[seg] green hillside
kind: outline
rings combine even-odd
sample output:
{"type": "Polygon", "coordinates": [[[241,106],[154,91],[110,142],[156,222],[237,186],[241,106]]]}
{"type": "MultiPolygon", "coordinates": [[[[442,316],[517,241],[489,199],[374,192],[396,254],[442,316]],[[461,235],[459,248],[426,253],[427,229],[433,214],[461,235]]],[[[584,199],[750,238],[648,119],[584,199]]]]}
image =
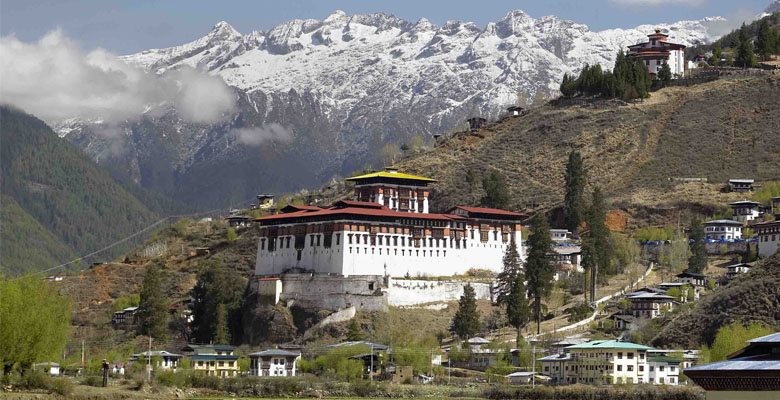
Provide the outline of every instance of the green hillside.
{"type": "Polygon", "coordinates": [[[32,270],[37,270],[71,260],[76,257],[75,252],[57,237],[42,226],[10,197],[5,195],[0,195],[0,255],[0,270],[9,275],[13,275],[32,270]]]}
{"type": "MultiPolygon", "coordinates": [[[[2,179],[1,192],[16,203],[17,208],[9,201],[8,216],[4,204],[3,215],[3,235],[4,241],[2,266],[4,271],[17,273],[39,269],[51,265],[51,260],[59,261],[71,254],[85,254],[112,243],[142,229],[160,217],[130,192],[114,181],[106,171],[97,165],[75,146],[61,139],[41,120],[8,107],[0,107],[0,168],[2,179]],[[37,251],[41,251],[41,259],[29,260],[25,256],[37,251]],[[45,250],[39,249],[36,235],[47,244],[45,250]],[[45,230],[59,240],[60,245],[47,234],[45,230]],[[5,238],[12,235],[17,237],[5,243],[5,238]],[[62,248],[62,242],[72,250],[68,252],[62,248]],[[29,218],[34,219],[40,225],[30,224],[29,218]],[[17,233],[12,228],[20,229],[17,233]]],[[[146,198],[159,212],[170,208],[171,203],[149,194],[146,198]]],[[[100,256],[105,258],[128,250],[128,246],[115,248],[113,253],[100,256]]]]}

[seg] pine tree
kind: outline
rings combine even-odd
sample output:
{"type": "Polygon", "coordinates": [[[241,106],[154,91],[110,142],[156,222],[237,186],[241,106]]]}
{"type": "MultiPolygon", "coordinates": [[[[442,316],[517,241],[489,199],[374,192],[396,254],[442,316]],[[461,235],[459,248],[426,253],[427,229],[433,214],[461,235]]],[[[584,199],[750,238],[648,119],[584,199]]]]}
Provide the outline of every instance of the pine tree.
{"type": "Polygon", "coordinates": [[[168,300],[164,292],[164,285],[162,272],[159,266],[153,265],[146,268],[144,277],[140,294],[140,301],[137,313],[137,333],[144,335],[151,336],[158,339],[163,339],[167,337],[168,300]]]}
{"type": "Polygon", "coordinates": [[[356,318],[353,318],[350,322],[348,326],[347,341],[361,341],[365,340],[365,337],[359,323],[358,323],[356,318]]]}
{"type": "Polygon", "coordinates": [[[552,260],[551,251],[552,242],[546,217],[542,214],[536,214],[531,221],[531,231],[528,240],[528,253],[525,266],[525,275],[527,282],[528,295],[531,301],[531,308],[534,318],[537,323],[537,333],[540,333],[540,325],[543,312],[545,308],[543,301],[549,296],[551,291],[554,272],[554,265],[552,260]]]}
{"type": "Polygon", "coordinates": [[[707,267],[707,258],[704,227],[699,219],[694,217],[691,221],[689,235],[689,247],[691,255],[688,261],[688,270],[694,273],[700,273],[707,267]]]}
{"type": "Polygon", "coordinates": [[[522,265],[514,237],[513,235],[510,243],[503,257],[503,270],[498,274],[494,293],[499,304],[506,304],[507,299],[511,291],[517,276],[522,274],[522,265]]]}
{"type": "Polygon", "coordinates": [[[665,60],[661,68],[658,73],[658,77],[659,79],[663,84],[665,86],[669,84],[672,78],[672,74],[671,69],[669,65],[665,60]]]}
{"type": "Polygon", "coordinates": [[[600,188],[596,187],[593,191],[591,205],[587,217],[588,232],[587,239],[590,240],[591,262],[590,270],[591,274],[591,300],[595,302],[596,290],[598,275],[600,270],[608,271],[612,254],[610,243],[610,233],[606,225],[606,207],[603,195],[600,188]]]}
{"type": "Polygon", "coordinates": [[[756,57],[753,48],[753,44],[749,36],[745,23],[743,23],[740,29],[737,40],[737,52],[735,61],[740,67],[747,68],[754,66],[756,63],[756,57]]]}
{"type": "Polygon", "coordinates": [[[531,316],[531,311],[529,305],[524,282],[525,278],[524,274],[520,273],[514,279],[512,283],[511,289],[506,299],[506,309],[507,319],[510,325],[514,327],[518,330],[518,335],[520,334],[520,330],[530,322],[531,316]]]}
{"type": "Polygon", "coordinates": [[[493,208],[504,209],[508,207],[510,201],[510,197],[505,177],[499,171],[493,171],[489,176],[483,179],[482,185],[486,193],[481,202],[483,206],[493,208]]]}
{"type": "Polygon", "coordinates": [[[228,315],[225,304],[221,303],[216,306],[216,322],[214,340],[214,344],[225,345],[230,344],[230,337],[228,321],[228,315]]]}
{"type": "Polygon", "coordinates": [[[722,50],[720,41],[719,41],[714,44],[714,46],[712,52],[712,56],[709,61],[710,65],[714,66],[718,66],[722,57],[722,50]]]}
{"type": "Polygon", "coordinates": [[[583,285],[584,283],[583,293],[586,300],[594,301],[595,294],[592,293],[590,298],[588,297],[590,277],[592,272],[592,268],[594,268],[596,263],[594,253],[593,242],[589,235],[583,235],[581,242],[581,248],[582,258],[580,263],[583,269],[584,274],[583,285]]]}
{"type": "Polygon", "coordinates": [[[464,339],[471,337],[477,333],[481,326],[479,313],[477,308],[476,295],[475,291],[471,285],[467,284],[464,288],[464,292],[459,301],[459,307],[451,323],[449,331],[464,339]]]}
{"type": "Polygon", "coordinates": [[[192,291],[193,302],[192,306],[193,314],[193,321],[192,326],[194,339],[201,343],[208,343],[214,340],[218,333],[218,326],[220,322],[216,315],[220,305],[224,305],[229,333],[228,339],[235,341],[240,341],[242,332],[241,321],[241,308],[246,281],[234,271],[225,269],[218,263],[211,260],[200,266],[201,270],[196,284],[192,291]]]}
{"type": "Polygon", "coordinates": [[[759,28],[756,46],[756,51],[763,61],[770,59],[772,53],[773,53],[775,45],[773,42],[774,39],[772,30],[771,30],[768,22],[765,18],[761,23],[759,28]]]}
{"type": "Polygon", "coordinates": [[[566,228],[572,232],[577,232],[582,222],[583,202],[583,197],[585,182],[585,176],[582,159],[578,151],[571,150],[566,166],[565,179],[564,217],[566,228]]]}

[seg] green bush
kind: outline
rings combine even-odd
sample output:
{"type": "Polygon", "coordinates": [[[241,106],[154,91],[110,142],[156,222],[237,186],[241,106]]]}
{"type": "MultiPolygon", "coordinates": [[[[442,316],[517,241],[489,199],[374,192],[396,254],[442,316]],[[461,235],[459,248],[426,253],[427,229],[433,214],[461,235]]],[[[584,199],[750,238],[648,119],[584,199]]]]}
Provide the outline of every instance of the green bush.
{"type": "Polygon", "coordinates": [[[44,372],[40,371],[32,370],[27,370],[18,380],[16,384],[20,387],[26,389],[49,389],[50,379],[44,372]]]}
{"type": "Polygon", "coordinates": [[[68,396],[72,394],[73,390],[73,383],[69,379],[63,378],[55,378],[50,380],[50,391],[59,395],[64,396],[68,396]]]}
{"type": "Polygon", "coordinates": [[[201,374],[191,374],[189,381],[191,387],[196,388],[202,388],[216,390],[220,390],[220,379],[215,376],[209,376],[201,374]]]}
{"type": "Polygon", "coordinates": [[[101,376],[93,375],[87,375],[86,377],[81,380],[81,384],[84,385],[89,386],[98,387],[102,386],[103,381],[101,376]]]}
{"type": "Polygon", "coordinates": [[[365,380],[360,380],[350,384],[350,389],[356,397],[383,397],[387,396],[387,389],[384,385],[378,384],[376,382],[365,380]]]}
{"type": "Polygon", "coordinates": [[[189,374],[184,371],[176,371],[176,372],[169,370],[157,370],[154,374],[154,378],[157,383],[164,386],[171,387],[186,387],[188,383],[189,379],[189,374]]]}

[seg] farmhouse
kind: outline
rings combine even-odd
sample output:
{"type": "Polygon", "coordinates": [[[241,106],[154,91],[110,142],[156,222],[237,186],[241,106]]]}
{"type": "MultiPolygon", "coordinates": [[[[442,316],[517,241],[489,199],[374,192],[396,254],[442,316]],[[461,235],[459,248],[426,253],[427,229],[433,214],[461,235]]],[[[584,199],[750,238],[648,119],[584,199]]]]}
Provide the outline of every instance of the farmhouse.
{"type": "Polygon", "coordinates": [[[249,374],[255,376],[263,376],[267,377],[276,376],[296,376],[296,365],[301,356],[300,353],[276,349],[272,349],[249,354],[250,362],[250,370],[249,374]]]}
{"type": "Polygon", "coordinates": [[[233,354],[234,347],[223,345],[188,345],[183,348],[184,353],[188,353],[188,357],[191,362],[191,368],[195,371],[209,376],[228,377],[236,376],[238,373],[238,362],[239,356],[233,354]]]}
{"type": "Polygon", "coordinates": [[[630,295],[626,298],[631,302],[631,308],[633,313],[636,318],[646,318],[651,319],[660,316],[664,311],[673,307],[674,301],[674,297],[662,294],[643,292],[639,292],[641,293],[630,295]]]}
{"type": "Polygon", "coordinates": [[[752,266],[747,263],[737,263],[735,264],[729,265],[725,268],[727,268],[726,276],[728,279],[732,279],[738,275],[744,273],[748,272],[752,266]]]}
{"type": "Polygon", "coordinates": [[[629,46],[628,58],[641,61],[645,64],[650,74],[657,75],[663,64],[667,63],[671,70],[673,76],[683,76],[685,71],[685,66],[684,45],[668,42],[668,35],[663,33],[657,28],[654,33],[648,35],[648,41],[629,46]]]}
{"type": "Polygon", "coordinates": [[[743,223],[732,220],[721,219],[719,220],[708,221],[704,223],[705,229],[705,235],[707,239],[716,240],[725,240],[740,239],[742,236],[742,231],[743,223]]]}
{"type": "Polygon", "coordinates": [[[752,221],[759,218],[763,215],[762,209],[763,205],[758,202],[745,200],[731,203],[729,205],[732,209],[733,220],[743,222],[752,221]]]}
{"type": "Polygon", "coordinates": [[[773,221],[770,221],[758,223],[751,226],[756,232],[758,240],[758,253],[760,257],[768,257],[777,252],[780,245],[780,220],[773,221]]]}
{"type": "Polygon", "coordinates": [[[183,355],[171,353],[163,350],[157,351],[148,351],[132,355],[130,359],[131,362],[137,362],[138,360],[143,358],[148,363],[151,356],[151,362],[154,368],[158,368],[175,370],[178,366],[183,355]]]}
{"type": "Polygon", "coordinates": [[[707,282],[707,278],[705,275],[691,272],[686,269],[681,273],[676,275],[678,282],[690,285],[694,288],[701,288],[706,286],[707,282]]]}
{"type": "Polygon", "coordinates": [[[755,182],[754,179],[729,179],[729,185],[731,192],[742,192],[751,191],[754,189],[753,186],[755,182]]]}
{"type": "Polygon", "coordinates": [[[131,326],[135,324],[138,307],[129,307],[114,313],[112,319],[112,323],[116,326],[131,326]]]}

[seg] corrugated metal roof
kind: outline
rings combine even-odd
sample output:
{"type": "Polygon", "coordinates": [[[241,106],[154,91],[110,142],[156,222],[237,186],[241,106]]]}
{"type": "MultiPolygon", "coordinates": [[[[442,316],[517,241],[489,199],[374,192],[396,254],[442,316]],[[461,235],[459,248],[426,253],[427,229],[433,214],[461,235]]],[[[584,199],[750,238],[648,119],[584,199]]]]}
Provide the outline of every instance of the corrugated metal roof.
{"type": "Polygon", "coordinates": [[[262,351],[249,354],[250,357],[275,356],[292,357],[300,356],[300,353],[288,351],[277,349],[270,349],[268,350],[262,351]]]}
{"type": "Polygon", "coordinates": [[[651,347],[629,342],[622,342],[615,340],[598,340],[590,342],[579,344],[567,347],[566,349],[629,349],[644,350],[653,349],[651,347]]]}
{"type": "Polygon", "coordinates": [[[776,333],[761,337],[749,340],[746,342],[753,343],[780,343],[780,332],[776,333]]]}
{"type": "Polygon", "coordinates": [[[727,360],[686,368],[683,372],[692,371],[742,370],[780,370],[780,354],[767,354],[757,356],[743,357],[727,360]]]}

